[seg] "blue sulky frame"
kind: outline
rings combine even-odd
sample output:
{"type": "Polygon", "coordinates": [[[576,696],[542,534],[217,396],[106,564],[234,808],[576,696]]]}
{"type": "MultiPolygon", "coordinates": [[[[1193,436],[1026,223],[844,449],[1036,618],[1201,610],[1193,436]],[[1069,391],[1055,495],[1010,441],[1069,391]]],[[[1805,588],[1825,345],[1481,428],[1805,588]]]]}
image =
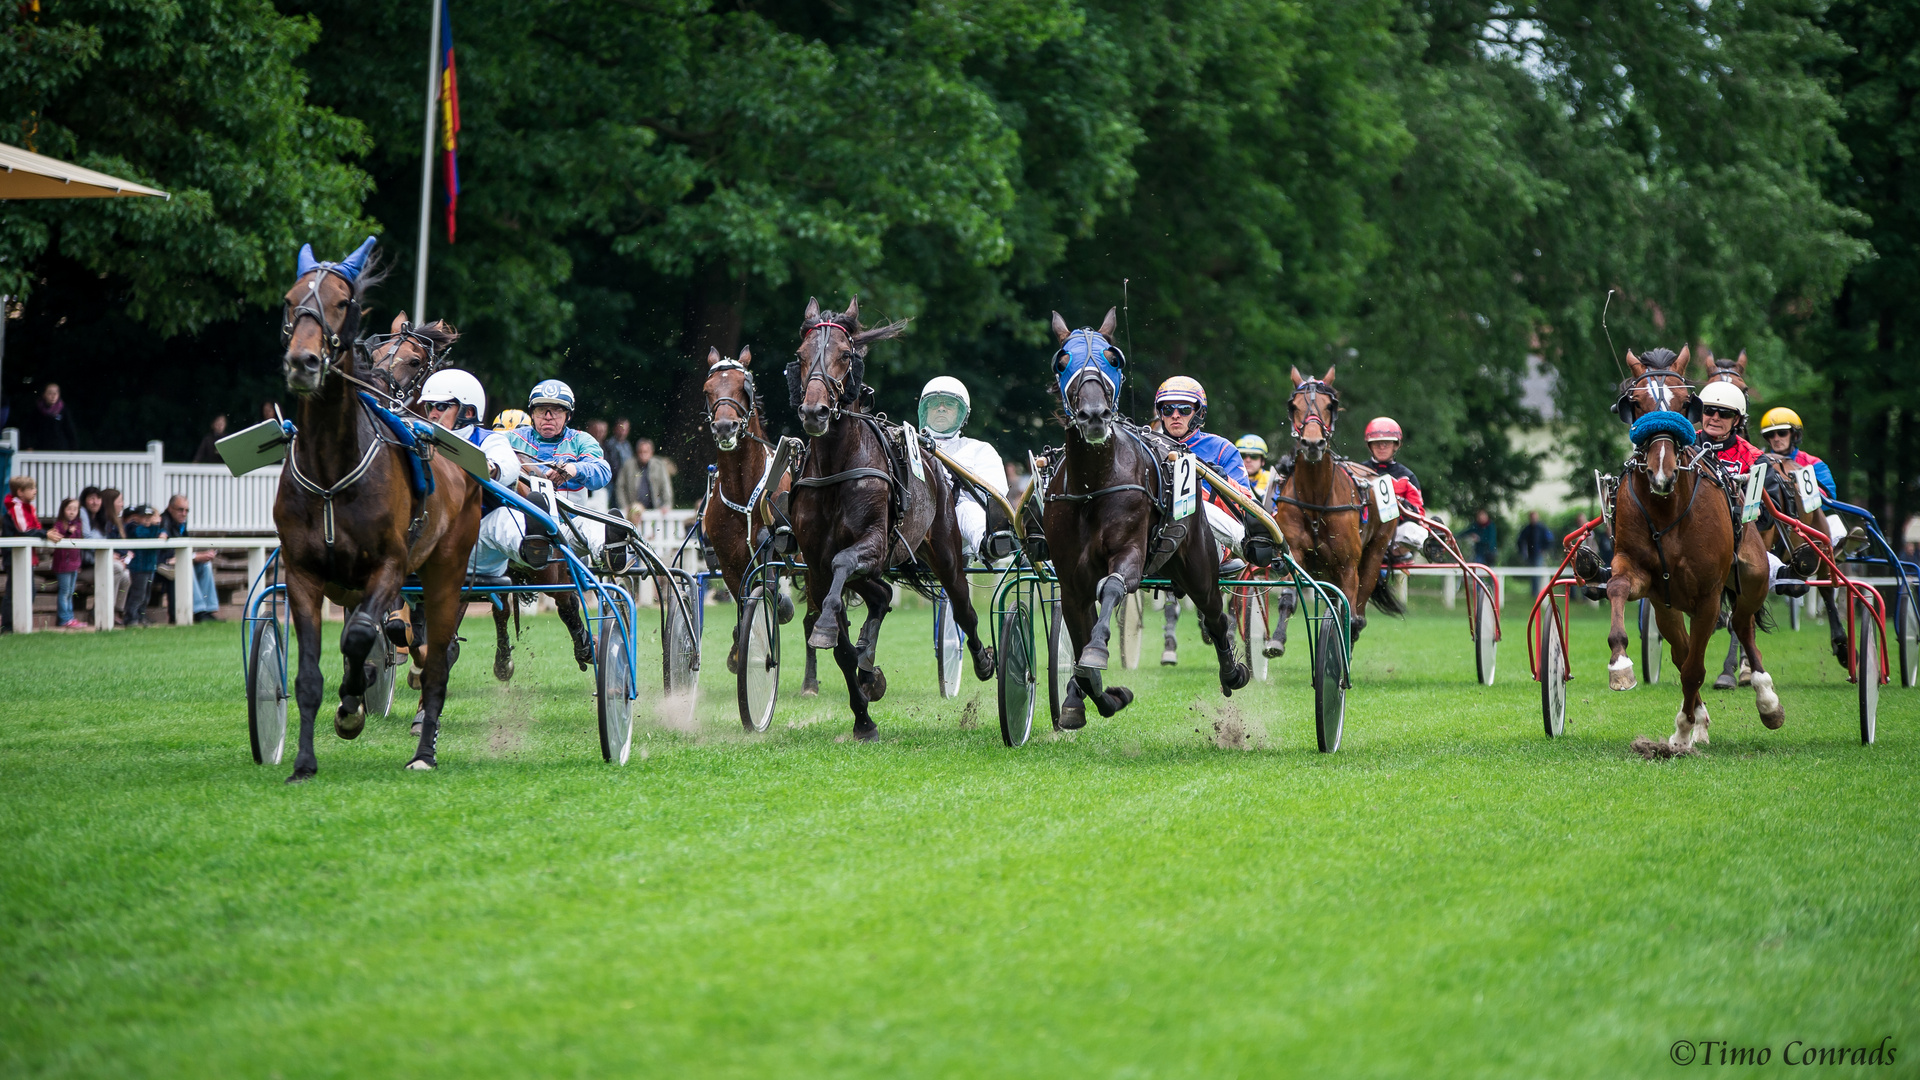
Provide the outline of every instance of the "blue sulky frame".
{"type": "MultiPolygon", "coordinates": [[[[563,542],[552,547],[567,562],[571,583],[476,587],[463,591],[467,597],[484,597],[497,609],[507,604],[507,596],[572,592],[579,598],[596,666],[603,654],[594,631],[618,634],[624,666],[624,695],[629,706],[638,697],[635,601],[629,590],[618,582],[602,580],[563,542]],[[598,615],[588,615],[587,594],[596,598],[598,615]]],[[[251,584],[242,621],[242,670],[248,672],[259,635],[270,630],[275,637],[275,672],[281,709],[288,696],[291,617],[275,551],[270,555],[259,577],[251,584]]],[[[485,489],[558,536],[559,527],[554,517],[494,480],[479,478],[485,489]]],[[[664,563],[644,544],[636,540],[635,545],[650,574],[671,579],[679,596],[688,595],[679,579],[697,583],[707,575],[693,575],[664,563]]],[[[269,751],[261,745],[256,730],[254,750],[255,760],[275,764],[280,756],[277,745],[269,751]]],[[[402,596],[419,597],[423,590],[416,583],[402,588],[402,596]]],[[[608,760],[625,760],[625,747],[617,753],[603,744],[608,760]]],[[[686,619],[698,620],[697,604],[690,612],[682,605],[686,619]]],[[[697,622],[691,638],[695,649],[699,640],[697,622]]],[[[249,679],[249,694],[256,692],[249,679]]]]}
{"type": "Polygon", "coordinates": [[[1822,496],[1825,508],[1858,520],[1869,542],[1867,547],[1840,559],[1843,566],[1863,568],[1868,572],[1859,576],[1868,584],[1894,591],[1890,617],[1897,638],[1901,686],[1912,688],[1920,680],[1920,593],[1920,565],[1902,559],[1882,532],[1874,515],[1864,508],[1822,496]]]}

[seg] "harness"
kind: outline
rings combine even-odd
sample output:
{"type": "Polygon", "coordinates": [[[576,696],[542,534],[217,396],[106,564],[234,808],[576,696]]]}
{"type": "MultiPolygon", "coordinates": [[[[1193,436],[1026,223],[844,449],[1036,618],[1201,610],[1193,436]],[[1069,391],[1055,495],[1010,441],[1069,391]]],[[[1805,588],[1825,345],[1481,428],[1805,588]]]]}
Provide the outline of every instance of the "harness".
{"type": "MultiPolygon", "coordinates": [[[[1066,492],[1045,494],[1044,499],[1069,503],[1088,503],[1106,496],[1126,492],[1138,492],[1148,497],[1152,512],[1159,520],[1149,540],[1148,559],[1143,575],[1152,576],[1176,550],[1188,533],[1185,521],[1172,521],[1170,499],[1173,485],[1165,455],[1155,443],[1165,441],[1169,451],[1184,449],[1158,434],[1123,421],[1116,421],[1116,428],[1138,444],[1150,465],[1155,485],[1164,495],[1156,498],[1154,491],[1139,483],[1116,484],[1082,493],[1066,492]]],[[[1064,449],[1047,451],[1050,460],[1065,461],[1064,449]]]]}
{"type": "Polygon", "coordinates": [[[1326,441],[1330,441],[1334,433],[1339,409],[1339,395],[1330,384],[1316,378],[1308,378],[1295,386],[1290,399],[1307,392],[1311,403],[1314,394],[1324,395],[1330,407],[1327,418],[1323,416],[1309,404],[1307,414],[1292,424],[1292,433],[1296,443],[1302,442],[1304,429],[1309,422],[1318,421],[1322,426],[1326,441]]]}
{"type": "MultiPolygon", "coordinates": [[[[416,324],[406,322],[400,331],[391,334],[370,336],[363,341],[371,365],[370,370],[386,384],[386,397],[397,404],[412,401],[427,379],[447,363],[447,350],[437,346],[434,339],[416,329],[416,324]],[[400,360],[399,351],[405,344],[411,344],[424,353],[424,361],[403,384],[392,375],[392,368],[400,360]],[[386,356],[378,355],[384,348],[386,356]]],[[[476,417],[476,423],[483,421],[484,417],[476,417]]]]}
{"type": "Polygon", "coordinates": [[[803,344],[817,331],[825,329],[837,330],[847,338],[851,352],[848,372],[844,380],[835,380],[826,369],[824,346],[817,346],[812,361],[806,361],[796,352],[797,359],[786,368],[793,407],[798,411],[805,394],[806,387],[817,381],[823,382],[830,391],[830,420],[839,420],[843,412],[855,407],[864,388],[864,350],[852,346],[851,333],[845,326],[830,320],[823,320],[809,325],[803,336],[803,344]]]}

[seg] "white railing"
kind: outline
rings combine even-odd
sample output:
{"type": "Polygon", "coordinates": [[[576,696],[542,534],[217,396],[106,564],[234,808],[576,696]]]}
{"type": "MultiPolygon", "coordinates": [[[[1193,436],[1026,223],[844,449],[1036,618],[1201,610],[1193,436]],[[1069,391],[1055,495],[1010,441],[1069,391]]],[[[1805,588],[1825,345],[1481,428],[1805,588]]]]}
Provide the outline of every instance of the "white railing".
{"type": "MultiPolygon", "coordinates": [[[[195,536],[178,538],[78,540],[45,541],[32,537],[0,537],[0,549],[7,552],[12,588],[12,622],[17,633],[33,633],[33,610],[32,563],[34,550],[75,549],[100,551],[157,549],[174,551],[173,609],[176,625],[192,625],[193,551],[247,549],[249,583],[257,579],[264,568],[268,550],[280,546],[276,537],[229,537],[195,536]]],[[[96,631],[114,628],[117,564],[109,553],[95,558],[94,575],[94,621],[96,631]]]]}
{"type": "MultiPolygon", "coordinates": [[[[151,440],[144,452],[16,451],[12,464],[12,474],[33,476],[39,486],[34,509],[44,519],[51,519],[64,498],[76,497],[88,486],[121,490],[128,508],[145,502],[161,509],[175,493],[190,499],[192,528],[199,531],[230,533],[273,533],[272,509],[280,474],[279,465],[269,466],[240,477],[232,477],[224,464],[191,464],[163,461],[163,443],[151,440]]],[[[12,448],[18,445],[17,429],[0,431],[0,446],[12,448]]]]}

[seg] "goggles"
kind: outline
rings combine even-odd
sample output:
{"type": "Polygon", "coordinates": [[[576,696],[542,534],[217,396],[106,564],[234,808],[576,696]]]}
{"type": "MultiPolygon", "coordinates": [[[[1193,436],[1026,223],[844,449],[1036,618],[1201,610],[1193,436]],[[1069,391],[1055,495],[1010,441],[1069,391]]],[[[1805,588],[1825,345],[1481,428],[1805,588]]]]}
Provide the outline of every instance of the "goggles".
{"type": "Polygon", "coordinates": [[[1157,406],[1157,410],[1160,415],[1168,417],[1177,416],[1183,417],[1192,415],[1196,410],[1196,406],[1190,403],[1163,403],[1157,406]]]}
{"type": "Polygon", "coordinates": [[[1736,419],[1741,415],[1738,411],[1714,405],[1705,405],[1702,410],[1704,416],[1717,417],[1729,419],[1736,419]]]}
{"type": "Polygon", "coordinates": [[[445,410],[453,410],[457,412],[463,405],[459,400],[446,400],[425,402],[421,404],[430,412],[445,410]]]}

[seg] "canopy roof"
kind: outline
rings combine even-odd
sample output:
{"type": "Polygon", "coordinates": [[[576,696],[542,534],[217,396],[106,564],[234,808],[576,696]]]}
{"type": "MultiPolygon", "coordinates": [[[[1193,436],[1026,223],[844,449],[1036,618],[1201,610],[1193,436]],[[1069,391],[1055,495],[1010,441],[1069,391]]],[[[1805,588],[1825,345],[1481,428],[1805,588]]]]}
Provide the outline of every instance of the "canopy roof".
{"type": "Polygon", "coordinates": [[[80,167],[0,142],[0,200],[22,199],[103,198],[150,196],[170,199],[170,194],[109,175],[80,167]]]}

